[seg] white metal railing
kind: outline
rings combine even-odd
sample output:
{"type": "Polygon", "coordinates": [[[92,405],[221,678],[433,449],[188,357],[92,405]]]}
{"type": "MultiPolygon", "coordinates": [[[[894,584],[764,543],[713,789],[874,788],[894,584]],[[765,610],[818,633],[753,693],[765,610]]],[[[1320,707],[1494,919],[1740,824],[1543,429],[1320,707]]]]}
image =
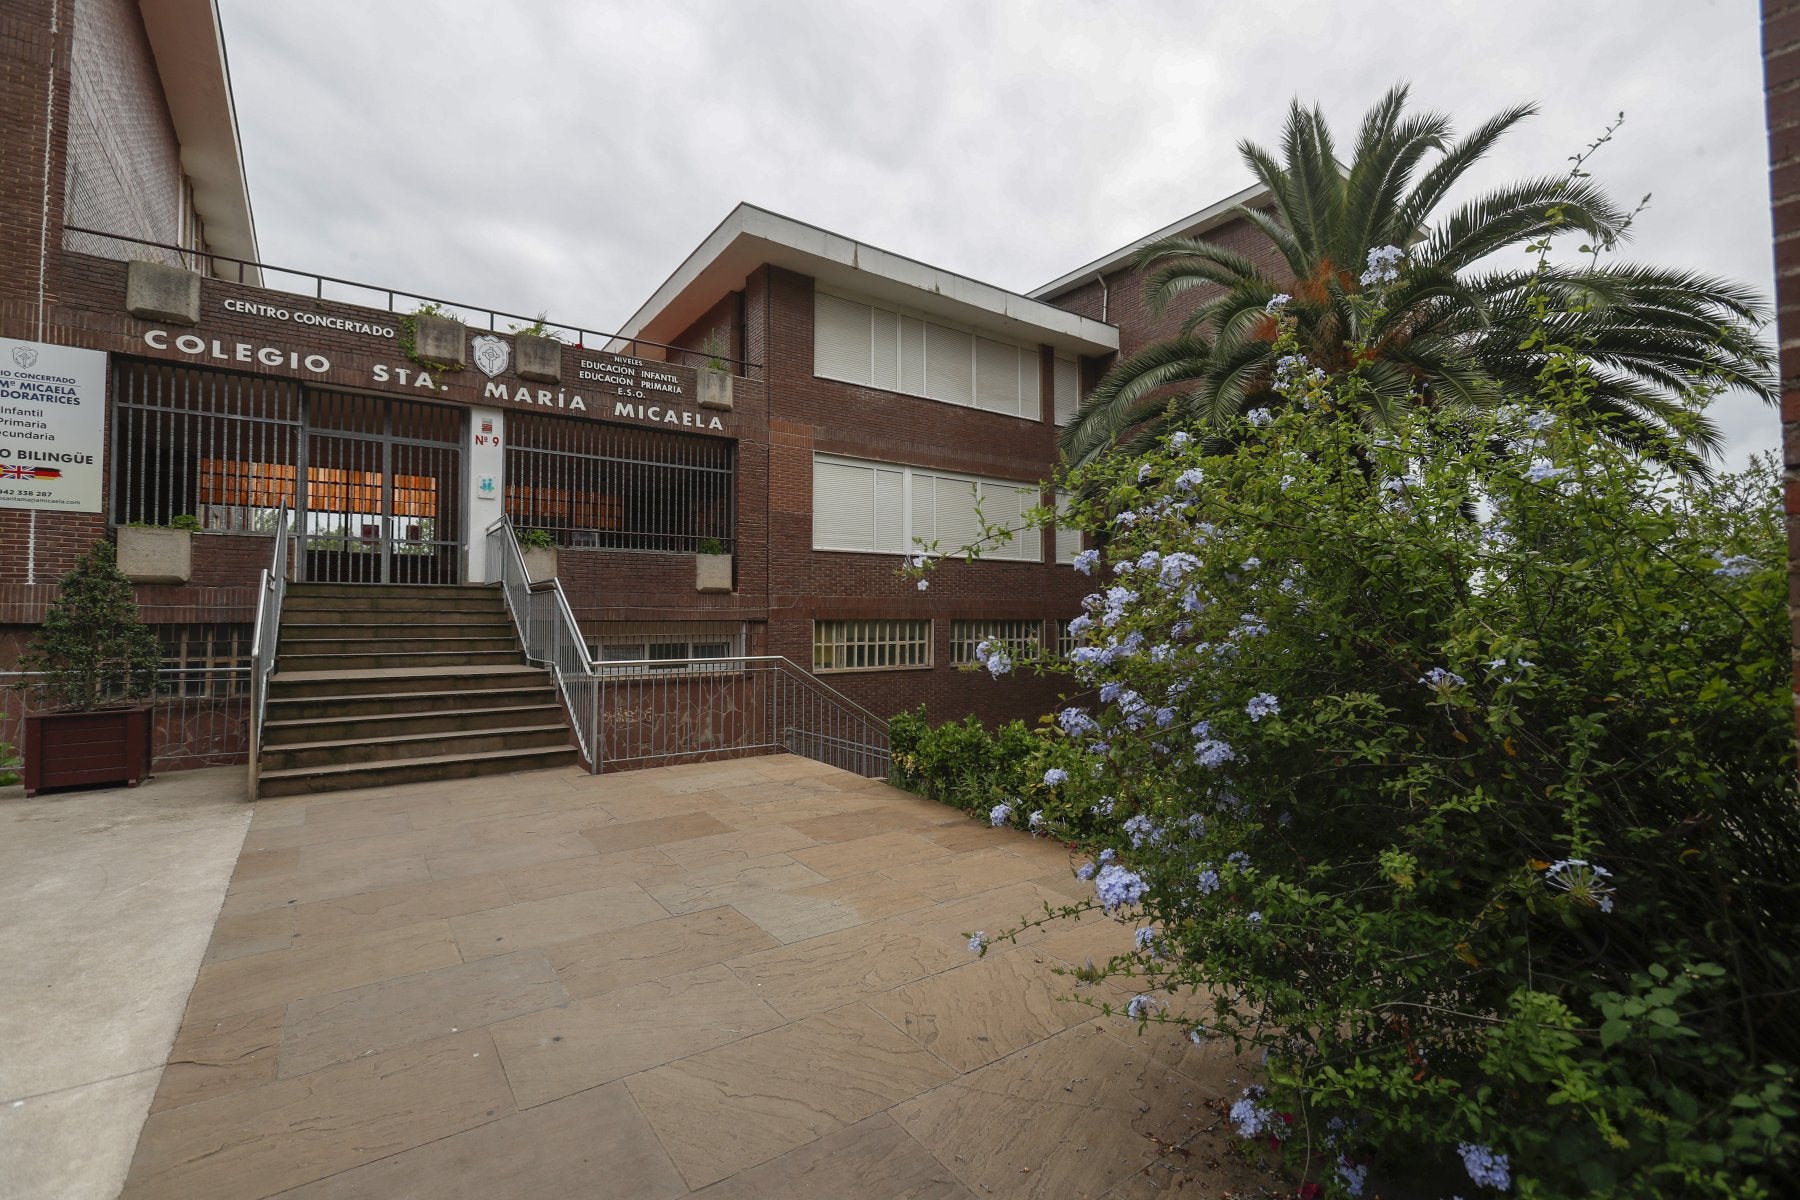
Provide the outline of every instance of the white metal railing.
{"type": "Polygon", "coordinates": [[[529,660],[549,666],[590,771],[664,765],[683,760],[780,752],[796,753],[870,778],[888,775],[889,749],[886,722],[780,655],[595,661],[558,579],[531,584],[510,518],[503,516],[486,530],[486,559],[490,581],[500,583],[529,660]]]}
{"type": "MultiPolygon", "coordinates": [[[[284,503],[277,512],[275,534],[270,566],[260,572],[257,614],[251,654],[251,717],[250,744],[256,752],[260,752],[269,681],[276,662],[281,614],[287,584],[290,516],[288,506],[284,503]]],[[[252,753],[253,773],[256,756],[252,753]]]]}
{"type": "MultiPolygon", "coordinates": [[[[151,709],[152,771],[230,765],[244,762],[253,743],[249,738],[253,667],[246,661],[233,666],[165,667],[158,670],[156,695],[133,701],[120,693],[118,702],[143,704],[151,709]]],[[[0,743],[22,749],[26,715],[45,710],[37,706],[34,685],[37,673],[0,673],[0,743]]]]}

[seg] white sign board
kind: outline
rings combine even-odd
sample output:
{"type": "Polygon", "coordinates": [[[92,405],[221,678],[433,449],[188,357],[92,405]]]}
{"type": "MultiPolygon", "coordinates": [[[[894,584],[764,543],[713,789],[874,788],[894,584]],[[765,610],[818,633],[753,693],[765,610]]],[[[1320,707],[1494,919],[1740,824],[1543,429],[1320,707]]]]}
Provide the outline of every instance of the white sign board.
{"type": "Polygon", "coordinates": [[[101,512],[103,508],[104,421],[107,355],[103,352],[0,338],[0,508],[33,509],[72,512],[101,512]]]}

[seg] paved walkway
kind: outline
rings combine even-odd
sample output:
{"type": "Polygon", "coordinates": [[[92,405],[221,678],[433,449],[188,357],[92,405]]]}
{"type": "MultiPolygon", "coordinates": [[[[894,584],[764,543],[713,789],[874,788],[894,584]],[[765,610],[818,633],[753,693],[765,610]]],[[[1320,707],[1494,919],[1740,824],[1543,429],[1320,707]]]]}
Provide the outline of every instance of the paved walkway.
{"type": "Polygon", "coordinates": [[[241,768],[159,776],[139,788],[25,797],[18,786],[0,788],[0,1200],[108,1200],[117,1195],[158,1084],[251,817],[241,768]]]}
{"type": "Polygon", "coordinates": [[[1121,991],[1083,990],[1053,970],[1105,958],[1129,940],[1129,930],[1097,917],[1036,932],[974,960],[965,938],[1083,894],[1062,848],[804,760],[785,756],[594,777],[573,770],[259,802],[123,1191],[130,1198],[565,1197],[1142,1197],[1177,1185],[1198,1196],[1255,1189],[1256,1176],[1224,1153],[1219,1098],[1237,1093],[1234,1063],[1162,1026],[1147,1035],[1063,997],[1120,1000],[1121,991]]]}

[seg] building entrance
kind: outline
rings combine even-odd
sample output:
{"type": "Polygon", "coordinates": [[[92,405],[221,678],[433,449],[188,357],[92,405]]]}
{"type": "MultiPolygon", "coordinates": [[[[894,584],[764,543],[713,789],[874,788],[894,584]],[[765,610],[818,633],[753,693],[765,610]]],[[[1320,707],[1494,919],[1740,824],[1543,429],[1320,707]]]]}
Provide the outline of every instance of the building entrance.
{"type": "Polygon", "coordinates": [[[465,412],[458,408],[408,400],[309,390],[306,405],[303,485],[296,499],[297,537],[302,552],[301,575],[308,582],[440,584],[463,583],[465,551],[462,464],[465,412]]]}

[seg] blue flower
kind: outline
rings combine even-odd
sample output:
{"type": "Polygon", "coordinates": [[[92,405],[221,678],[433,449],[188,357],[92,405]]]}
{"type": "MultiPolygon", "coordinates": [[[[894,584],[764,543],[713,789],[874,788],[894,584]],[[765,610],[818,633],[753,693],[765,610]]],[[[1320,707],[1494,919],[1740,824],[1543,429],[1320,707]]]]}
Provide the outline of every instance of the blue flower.
{"type": "Polygon", "coordinates": [[[1155,997],[1148,994],[1141,994],[1134,997],[1128,1002],[1126,1010],[1128,1017],[1141,1020],[1146,1018],[1157,1010],[1162,1007],[1162,1001],[1155,997]]]}
{"type": "Polygon", "coordinates": [[[1005,803],[994,805],[990,810],[989,814],[990,826],[999,827],[1005,825],[1010,818],[1013,810],[1011,806],[1005,803]]]}
{"type": "Polygon", "coordinates": [[[1198,467],[1186,469],[1178,475],[1174,482],[1177,489],[1185,491],[1191,491],[1199,487],[1203,480],[1203,473],[1198,467]]]}
{"type": "Polygon", "coordinates": [[[1743,555],[1732,555],[1720,557],[1720,565],[1711,572],[1716,576],[1731,578],[1739,578],[1749,575],[1759,568],[1760,564],[1754,558],[1743,555]]]}
{"type": "Polygon", "coordinates": [[[1092,621],[1086,614],[1076,616],[1070,621],[1069,632],[1071,638],[1078,639],[1084,636],[1092,628],[1092,621]]]}
{"type": "Polygon", "coordinates": [[[1096,895],[1106,911],[1137,905],[1149,891],[1149,885],[1136,873],[1116,865],[1109,864],[1101,869],[1095,880],[1096,895]]]}
{"type": "Polygon", "coordinates": [[[1186,1036],[1191,1043],[1196,1046],[1200,1046],[1204,1045],[1206,1039],[1205,1034],[1205,1027],[1202,1025],[1196,1025],[1188,1030],[1186,1036]]]}
{"type": "Polygon", "coordinates": [[[1270,410],[1265,407],[1259,407],[1249,410],[1244,417],[1251,426],[1259,428],[1265,427],[1271,423],[1274,418],[1270,410]]]}
{"type": "Polygon", "coordinates": [[[1161,840],[1161,833],[1147,814],[1137,814],[1125,821],[1122,828],[1129,837],[1134,849],[1139,849],[1148,844],[1153,844],[1161,840]]]}
{"type": "Polygon", "coordinates": [[[1355,1163],[1346,1156],[1340,1156],[1336,1168],[1336,1172],[1347,1194],[1355,1200],[1363,1195],[1366,1184],[1367,1168],[1366,1164],[1355,1163]]]}
{"type": "Polygon", "coordinates": [[[919,579],[916,584],[917,590],[924,591],[928,590],[930,581],[927,579],[919,579]]]}
{"type": "Polygon", "coordinates": [[[1566,468],[1559,468],[1547,460],[1540,459],[1533,462],[1526,472],[1526,476],[1531,482],[1538,483],[1556,480],[1566,476],[1571,472],[1566,468]]]}
{"type": "Polygon", "coordinates": [[[1491,1147],[1465,1142],[1460,1142],[1457,1148],[1471,1180],[1478,1185],[1504,1191],[1510,1187],[1510,1168],[1508,1156],[1494,1151],[1491,1147]]]}
{"type": "Polygon", "coordinates": [[[1250,699],[1246,706],[1246,712],[1253,721],[1260,721],[1263,717],[1278,714],[1280,710],[1278,699],[1275,695],[1268,693],[1260,693],[1250,699]]]}
{"type": "Polygon", "coordinates": [[[1246,851],[1239,850],[1228,854],[1226,858],[1227,863],[1237,868],[1240,872],[1249,870],[1252,861],[1246,851]]]}
{"type": "Polygon", "coordinates": [[[1238,1135],[1247,1139],[1259,1137],[1266,1133],[1280,1133],[1280,1124],[1269,1107],[1263,1103],[1266,1091],[1258,1085],[1250,1085],[1243,1093],[1240,1099],[1232,1104],[1228,1115],[1238,1135]]]}
{"type": "Polygon", "coordinates": [[[1279,313],[1292,299],[1291,295],[1284,293],[1278,293],[1270,298],[1265,305],[1265,313],[1272,315],[1279,313]]]}
{"type": "Polygon", "coordinates": [[[1087,881],[1092,879],[1096,871],[1096,867],[1094,863],[1089,862],[1083,864],[1075,870],[1074,874],[1079,880],[1087,881]]]}
{"type": "Polygon", "coordinates": [[[1405,254],[1398,246],[1386,245],[1371,249],[1368,253],[1367,264],[1368,268],[1360,278],[1362,285],[1368,287],[1391,283],[1399,277],[1398,266],[1405,254]]]}
{"type": "Polygon", "coordinates": [[[1580,859],[1567,859],[1553,863],[1545,872],[1544,881],[1549,886],[1567,892],[1575,899],[1606,914],[1613,911],[1616,889],[1608,881],[1612,874],[1607,869],[1580,859]]]}
{"type": "Polygon", "coordinates": [[[1047,786],[1056,786],[1067,781],[1068,775],[1066,771],[1060,768],[1051,768],[1043,775],[1043,783],[1047,786]]]}
{"type": "Polygon", "coordinates": [[[1249,924],[1256,925],[1260,924],[1262,920],[1262,914],[1258,911],[1251,911],[1246,915],[1245,919],[1249,924]]]}
{"type": "Polygon", "coordinates": [[[1201,894],[1206,895],[1215,893],[1220,889],[1221,881],[1217,871],[1208,865],[1201,869],[1197,876],[1196,885],[1201,894]]]}
{"type": "Polygon", "coordinates": [[[1058,726],[1070,737],[1080,737],[1098,731],[1099,725],[1084,709],[1077,707],[1069,707],[1060,712],[1057,719],[1058,726]]]}
{"type": "Polygon", "coordinates": [[[1466,680],[1459,675],[1444,668],[1433,667],[1417,680],[1421,684],[1445,692],[1455,688],[1466,686],[1466,680]]]}
{"type": "Polygon", "coordinates": [[[1141,927],[1135,931],[1134,938],[1136,949],[1140,951],[1147,951],[1154,945],[1156,938],[1156,930],[1152,927],[1141,927]]]}
{"type": "Polygon", "coordinates": [[[1034,832],[1043,830],[1047,824],[1046,818],[1042,810],[1035,810],[1028,816],[1028,828],[1034,832]]]}
{"type": "Polygon", "coordinates": [[[1100,557],[1100,552],[1096,549],[1088,549],[1077,554],[1072,564],[1075,569],[1085,575],[1091,574],[1100,557]]]}
{"type": "Polygon", "coordinates": [[[1189,815],[1184,821],[1191,838],[1199,839],[1205,836],[1205,819],[1203,815],[1196,813],[1189,815]]]}
{"type": "MultiPolygon", "coordinates": [[[[1097,860],[1100,865],[1104,866],[1114,861],[1116,857],[1116,851],[1110,847],[1102,850],[1097,860]]],[[[1106,797],[1106,811],[1109,815],[1112,810],[1112,802],[1110,797],[1106,797]]]]}
{"type": "Polygon", "coordinates": [[[968,948],[970,952],[979,956],[983,954],[989,943],[987,936],[984,931],[978,931],[969,939],[968,948]]]}
{"type": "MultiPolygon", "coordinates": [[[[1100,801],[1090,807],[1090,813],[1097,815],[1109,816],[1113,813],[1115,801],[1112,796],[1102,796],[1100,801]]],[[[1111,860],[1107,857],[1111,851],[1103,851],[1101,862],[1111,860]]]]}
{"type": "Polygon", "coordinates": [[[1184,431],[1177,431],[1169,437],[1168,443],[1171,448],[1179,449],[1184,448],[1191,443],[1192,439],[1191,435],[1184,431]]]}

